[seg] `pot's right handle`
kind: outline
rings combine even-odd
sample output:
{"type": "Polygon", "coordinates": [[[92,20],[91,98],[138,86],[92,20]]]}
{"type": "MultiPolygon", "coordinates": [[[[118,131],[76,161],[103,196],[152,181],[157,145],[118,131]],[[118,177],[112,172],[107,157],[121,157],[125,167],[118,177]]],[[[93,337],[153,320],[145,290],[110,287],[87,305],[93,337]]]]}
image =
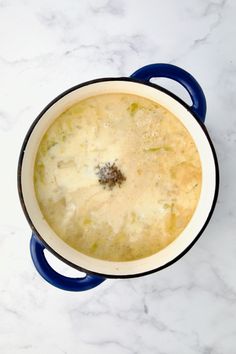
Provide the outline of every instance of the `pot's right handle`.
{"type": "Polygon", "coordinates": [[[186,71],[172,64],[167,64],[160,63],[156,64],[151,64],[143,67],[134,72],[131,76],[133,78],[143,82],[148,82],[152,78],[159,77],[163,77],[175,80],[183,86],[188,92],[191,98],[193,103],[190,109],[197,117],[202,123],[204,123],[206,114],[206,99],[202,89],[198,83],[193,76],[186,71]]]}

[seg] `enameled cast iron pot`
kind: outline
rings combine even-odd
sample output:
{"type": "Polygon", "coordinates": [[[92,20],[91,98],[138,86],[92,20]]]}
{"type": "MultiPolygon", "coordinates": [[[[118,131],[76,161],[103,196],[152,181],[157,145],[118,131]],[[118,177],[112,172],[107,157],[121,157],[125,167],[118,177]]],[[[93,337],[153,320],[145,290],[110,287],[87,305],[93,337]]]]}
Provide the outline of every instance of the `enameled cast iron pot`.
{"type": "Polygon", "coordinates": [[[104,78],[93,80],[74,86],[57,97],[50,103],[44,109],[34,121],[27,134],[20,153],[18,168],[18,187],[20,199],[24,212],[33,232],[30,244],[31,255],[34,265],[43,278],[56,287],[71,291],[81,291],[90,289],[97,286],[107,278],[124,278],[141,276],[158,271],[172,264],[179,259],[190,249],[200,236],[205,228],[213,212],[218,194],[219,178],[217,158],[211,141],[204,125],[206,110],[206,101],[202,89],[194,78],[181,68],[167,64],[152,64],[137,70],[131,77],[111,78],[104,78]],[[198,205],[192,218],[180,236],[164,249],[153,255],[142,259],[125,262],[115,262],[96,259],[80,253],[62,241],[49,226],[43,217],[36,199],[33,180],[34,162],[40,141],[46,130],[59,115],[74,103],[89,97],[106,93],[127,93],[141,96],[161,104],[178,117],[190,133],[198,149],[202,165],[202,188],[198,205]],[[180,99],[170,92],[157,85],[150,83],[150,78],[165,77],[179,82],[190,94],[193,106],[189,106],[180,99]],[[63,276],[51,268],[46,259],[44,253],[45,249],[49,250],[62,261],[75,268],[86,273],[84,278],[71,278],[63,276]]]}

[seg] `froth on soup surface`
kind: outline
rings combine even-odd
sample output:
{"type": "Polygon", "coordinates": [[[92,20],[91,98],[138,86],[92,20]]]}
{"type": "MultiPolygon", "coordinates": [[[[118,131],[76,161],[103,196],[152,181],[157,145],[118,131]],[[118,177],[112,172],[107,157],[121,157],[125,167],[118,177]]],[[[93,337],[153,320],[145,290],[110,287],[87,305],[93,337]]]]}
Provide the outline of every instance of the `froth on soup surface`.
{"type": "Polygon", "coordinates": [[[184,126],[174,115],[158,104],[142,97],[126,94],[104,94],[78,102],[58,117],[43,136],[36,156],[34,181],[36,195],[41,211],[47,222],[57,235],[73,248],[87,255],[104,260],[123,261],[138,259],[154,254],[168,245],[182,232],[189,222],[197,206],[201,189],[201,164],[197,149],[192,138],[184,126]]]}

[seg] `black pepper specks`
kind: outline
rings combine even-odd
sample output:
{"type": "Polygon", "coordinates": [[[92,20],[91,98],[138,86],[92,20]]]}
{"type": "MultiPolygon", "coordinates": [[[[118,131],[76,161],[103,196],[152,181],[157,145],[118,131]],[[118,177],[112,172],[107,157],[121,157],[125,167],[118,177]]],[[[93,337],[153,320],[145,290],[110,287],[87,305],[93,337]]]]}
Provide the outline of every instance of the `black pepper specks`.
{"type": "Polygon", "coordinates": [[[97,174],[99,183],[105,188],[112,190],[117,184],[120,187],[122,183],[126,180],[126,178],[118,168],[114,162],[112,164],[108,162],[103,165],[97,165],[95,169],[97,174]]]}

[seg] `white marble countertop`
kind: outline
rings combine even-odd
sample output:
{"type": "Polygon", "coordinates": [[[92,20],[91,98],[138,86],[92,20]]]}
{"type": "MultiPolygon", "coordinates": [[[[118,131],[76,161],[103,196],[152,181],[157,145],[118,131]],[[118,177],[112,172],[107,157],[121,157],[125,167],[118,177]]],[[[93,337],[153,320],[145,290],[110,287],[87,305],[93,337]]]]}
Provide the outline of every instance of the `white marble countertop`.
{"type": "MultiPolygon", "coordinates": [[[[93,354],[236,354],[236,215],[235,210],[236,190],[235,186],[236,172],[235,158],[236,146],[235,92],[236,82],[236,2],[232,0],[164,0],[93,0],[55,0],[51,1],[9,0],[0,0],[0,146],[1,156],[0,289],[0,354],[72,354],[76,353],[93,354]],[[50,100],[69,87],[92,78],[129,75],[139,67],[154,62],[174,63],[191,72],[201,84],[207,97],[208,109],[206,124],[217,151],[221,173],[221,185],[218,203],[213,217],[204,234],[193,248],[179,261],[172,266],[158,273],[146,277],[128,280],[108,280],[98,287],[85,293],[69,293],[52,287],[39,276],[32,264],[29,252],[30,228],[25,219],[18,200],[16,185],[16,166],[22,141],[32,121],[50,100]]],[[[50,262],[64,274],[77,275],[77,271],[70,269],[49,254],[50,262]]],[[[169,88],[186,98],[186,94],[174,84],[167,84],[169,88]]]]}

